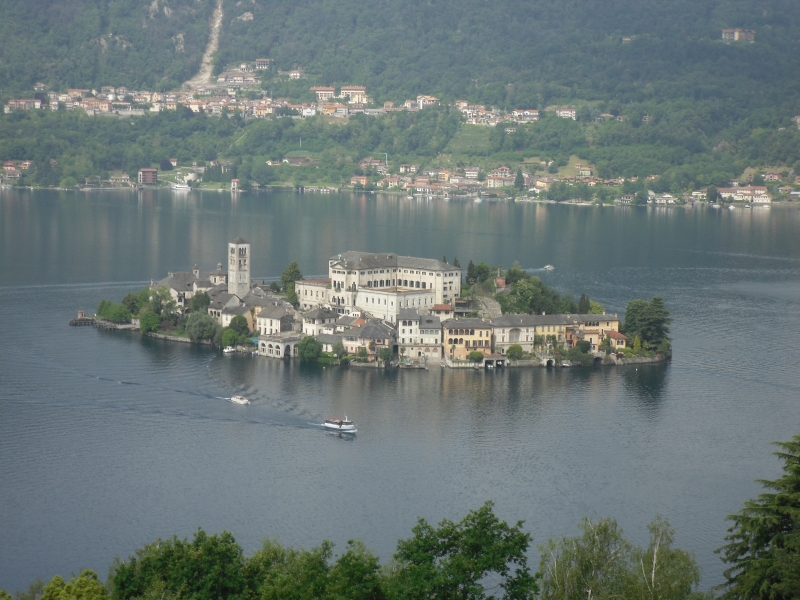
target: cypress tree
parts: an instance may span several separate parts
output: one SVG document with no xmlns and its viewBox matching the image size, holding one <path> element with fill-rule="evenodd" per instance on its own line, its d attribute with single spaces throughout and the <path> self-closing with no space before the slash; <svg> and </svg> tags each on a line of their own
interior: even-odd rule
<svg viewBox="0 0 800 600">
<path fill-rule="evenodd" d="M 467 282 L 469 283 L 474 281 L 475 279 L 475 267 L 472 260 L 470 260 L 467 269 L 466 278 L 467 276 Z"/>
<path fill-rule="evenodd" d="M 589 298 L 585 294 L 581 294 L 578 305 L 578 314 L 589 314 L 591 306 Z"/>
</svg>

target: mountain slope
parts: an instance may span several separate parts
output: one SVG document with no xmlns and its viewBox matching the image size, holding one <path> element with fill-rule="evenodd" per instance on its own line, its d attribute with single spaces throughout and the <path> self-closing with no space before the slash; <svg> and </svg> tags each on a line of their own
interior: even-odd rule
<svg viewBox="0 0 800 600">
<path fill-rule="evenodd" d="M 30 90 L 35 81 L 44 81 L 54 86 L 87 87 L 103 85 L 124 85 L 135 88 L 166 89 L 176 86 L 193 75 L 198 66 L 209 35 L 209 21 L 215 2 L 211 0 L 38 0 L 34 2 L 21 2 L 17 0 L 0 0 L 0 87 L 3 91 Z"/>
</svg>

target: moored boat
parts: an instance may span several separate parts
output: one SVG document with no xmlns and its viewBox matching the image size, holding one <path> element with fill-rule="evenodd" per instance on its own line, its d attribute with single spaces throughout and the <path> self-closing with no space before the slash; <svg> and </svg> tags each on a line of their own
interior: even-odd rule
<svg viewBox="0 0 800 600">
<path fill-rule="evenodd" d="M 327 418 L 323 424 L 323 427 L 328 430 L 344 433 L 357 433 L 356 424 L 349 420 L 345 414 L 344 419 L 336 418 Z"/>
<path fill-rule="evenodd" d="M 250 402 L 246 397 L 237 394 L 231 397 L 231 403 L 246 405 L 250 403 Z"/>
<path fill-rule="evenodd" d="M 235 347 L 231 346 L 227 346 L 223 349 L 223 353 L 231 353 L 235 352 Z"/>
</svg>

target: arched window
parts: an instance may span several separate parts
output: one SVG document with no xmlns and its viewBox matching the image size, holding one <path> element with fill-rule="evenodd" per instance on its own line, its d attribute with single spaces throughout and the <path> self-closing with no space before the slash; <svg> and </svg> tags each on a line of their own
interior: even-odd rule
<svg viewBox="0 0 800 600">
<path fill-rule="evenodd" d="M 406 287 L 408 287 L 408 280 L 403 280 L 403 285 Z"/>
<path fill-rule="evenodd" d="M 470 335 L 474 336 L 475 335 L 475 331 L 474 330 L 470 330 L 469 336 Z"/>
<path fill-rule="evenodd" d="M 453 342 L 452 338 L 448 338 L 448 342 L 447 342 L 450 346 Z"/>
<path fill-rule="evenodd" d="M 463 344 L 463 338 L 459 338 L 458 342 L 459 344 Z"/>
</svg>

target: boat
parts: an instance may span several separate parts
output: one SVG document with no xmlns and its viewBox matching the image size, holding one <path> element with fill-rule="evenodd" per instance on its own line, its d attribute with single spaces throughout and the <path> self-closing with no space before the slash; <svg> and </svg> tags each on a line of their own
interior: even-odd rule
<svg viewBox="0 0 800 600">
<path fill-rule="evenodd" d="M 356 424 L 349 420 L 345 414 L 344 419 L 336 418 L 327 418 L 323 424 L 323 427 L 328 430 L 345 433 L 357 433 Z"/>
<path fill-rule="evenodd" d="M 237 404 L 246 405 L 250 403 L 250 402 L 246 397 L 237 394 L 231 397 L 231 402 Z"/>
<path fill-rule="evenodd" d="M 554 266 L 549 264 L 543 267 L 543 270 L 549 271 L 553 271 L 554 270 Z"/>
<path fill-rule="evenodd" d="M 227 346 L 223 349 L 223 353 L 231 353 L 235 352 L 235 348 L 232 346 Z"/>
<path fill-rule="evenodd" d="M 187 191 L 191 190 L 191 186 L 187 184 L 175 183 L 170 182 L 171 189 L 175 191 Z"/>
</svg>

